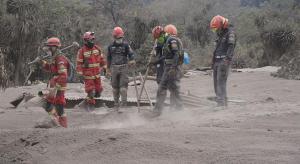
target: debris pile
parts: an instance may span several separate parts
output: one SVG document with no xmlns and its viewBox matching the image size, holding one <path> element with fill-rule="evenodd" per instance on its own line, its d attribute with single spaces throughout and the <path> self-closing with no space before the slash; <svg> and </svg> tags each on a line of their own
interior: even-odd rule
<svg viewBox="0 0 300 164">
<path fill-rule="evenodd" d="M 292 59 L 280 69 L 279 69 L 277 73 L 272 74 L 273 76 L 287 79 L 300 80 L 300 57 L 299 55 L 297 56 Z"/>
</svg>

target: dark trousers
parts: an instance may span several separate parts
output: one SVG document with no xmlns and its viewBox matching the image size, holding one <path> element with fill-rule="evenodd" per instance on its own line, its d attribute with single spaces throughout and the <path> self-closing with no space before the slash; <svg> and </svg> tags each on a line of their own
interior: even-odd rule
<svg viewBox="0 0 300 164">
<path fill-rule="evenodd" d="M 229 72 L 230 65 L 226 63 L 222 60 L 222 61 L 215 62 L 213 68 L 213 72 L 214 88 L 217 99 L 217 101 L 218 105 L 222 106 L 226 106 L 227 104 L 227 90 L 226 88 L 227 84 L 227 80 Z"/>
<path fill-rule="evenodd" d="M 164 102 L 166 98 L 167 94 L 167 90 L 171 91 L 170 92 L 170 99 L 171 107 L 175 108 L 176 109 L 182 109 L 182 107 L 183 107 L 181 98 L 179 94 L 181 73 L 181 69 L 179 67 L 173 68 L 167 65 L 166 64 L 163 75 L 159 84 L 159 87 L 157 93 L 156 101 L 155 110 L 160 111 L 163 109 Z"/>
</svg>

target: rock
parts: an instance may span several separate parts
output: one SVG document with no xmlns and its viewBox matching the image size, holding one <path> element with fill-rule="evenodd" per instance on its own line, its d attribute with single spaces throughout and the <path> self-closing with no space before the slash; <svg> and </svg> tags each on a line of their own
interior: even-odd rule
<svg viewBox="0 0 300 164">
<path fill-rule="evenodd" d="M 190 141 L 186 141 L 183 143 L 188 144 L 190 143 Z"/>
<path fill-rule="evenodd" d="M 197 151 L 197 152 L 201 152 L 205 151 L 200 149 L 198 150 Z"/>
<path fill-rule="evenodd" d="M 50 119 L 47 119 L 41 122 L 35 123 L 37 124 L 33 127 L 36 128 L 42 128 L 47 129 L 51 128 L 58 127 L 58 126 L 54 121 Z"/>
<path fill-rule="evenodd" d="M 274 102 L 274 98 L 270 97 L 269 97 L 264 101 L 269 102 Z"/>
<path fill-rule="evenodd" d="M 114 137 L 109 137 L 108 139 L 112 141 L 116 141 L 118 139 Z"/>
</svg>

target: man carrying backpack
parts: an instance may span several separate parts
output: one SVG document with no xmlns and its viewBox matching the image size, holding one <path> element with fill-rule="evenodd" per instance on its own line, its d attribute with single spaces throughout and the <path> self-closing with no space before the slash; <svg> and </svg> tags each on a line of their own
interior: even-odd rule
<svg viewBox="0 0 300 164">
<path fill-rule="evenodd" d="M 177 37 L 177 29 L 173 24 L 172 26 L 171 24 L 164 27 L 164 32 L 166 33 L 167 37 L 166 36 L 166 41 L 163 47 L 163 54 L 165 63 L 164 70 L 159 86 L 157 93 L 156 102 L 155 109 L 154 107 L 154 112 L 158 115 L 160 115 L 163 108 L 163 105 L 167 95 L 167 88 L 170 92 L 170 97 L 171 107 L 172 107 L 179 110 L 183 108 L 182 101 L 179 94 L 179 90 L 180 86 L 179 86 L 181 75 L 181 65 L 183 62 L 183 49 L 181 40 Z"/>
</svg>

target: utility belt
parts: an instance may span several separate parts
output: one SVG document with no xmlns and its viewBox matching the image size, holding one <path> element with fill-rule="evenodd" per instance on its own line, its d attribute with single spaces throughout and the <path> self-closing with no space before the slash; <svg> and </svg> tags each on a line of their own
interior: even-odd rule
<svg viewBox="0 0 300 164">
<path fill-rule="evenodd" d="M 164 61 L 166 65 L 169 65 L 174 64 L 174 59 L 165 59 Z"/>
<path fill-rule="evenodd" d="M 121 68 L 125 68 L 129 65 L 127 64 L 119 64 L 121 65 L 116 64 L 112 64 L 113 67 Z"/>
<path fill-rule="evenodd" d="M 215 56 L 216 59 L 221 59 L 226 58 L 226 55 L 221 55 L 223 56 Z"/>
</svg>

